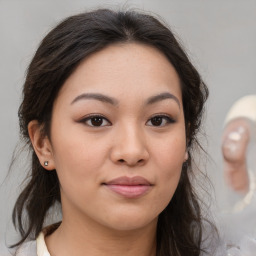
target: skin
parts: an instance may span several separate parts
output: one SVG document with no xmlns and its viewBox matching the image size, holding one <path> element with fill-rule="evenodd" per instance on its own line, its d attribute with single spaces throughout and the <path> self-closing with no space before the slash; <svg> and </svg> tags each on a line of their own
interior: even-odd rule
<svg viewBox="0 0 256 256">
<path fill-rule="evenodd" d="M 237 118 L 230 121 L 226 126 L 224 130 L 222 144 L 222 149 L 224 165 L 224 176 L 227 183 L 233 190 L 237 192 L 242 194 L 246 194 L 249 190 L 249 182 L 250 184 L 247 168 L 246 156 L 247 148 L 250 138 L 250 124 L 246 118 Z"/>
<path fill-rule="evenodd" d="M 46 161 L 50 161 L 47 170 L 56 169 L 60 181 L 63 218 L 61 226 L 51 235 L 46 238 L 46 243 L 51 256 L 60 255 L 97 255 L 156 255 L 156 229 L 158 216 L 171 200 L 179 181 L 183 162 L 187 159 L 185 127 L 180 84 L 178 75 L 173 67 L 163 54 L 150 46 L 134 43 L 112 45 L 96 53 L 85 59 L 65 82 L 54 103 L 51 127 L 51 140 L 47 137 L 42 138 L 37 121 L 31 121 L 28 128 L 32 143 L 42 165 Z M 151 185 L 149 190 L 143 195 L 133 198 L 128 198 L 112 191 L 103 184 L 121 176 L 131 177 L 140 176 L 148 180 Z M 107 102 L 105 98 L 86 98 L 82 95 L 92 93 L 102 94 L 112 98 L 114 102 Z M 101 126 L 97 127 L 93 126 L 95 120 L 87 117 L 92 114 L 103 115 Z M 152 98 L 163 93 L 167 93 L 173 96 Z M 155 116 L 159 117 L 160 125 L 155 125 Z"/>
</svg>

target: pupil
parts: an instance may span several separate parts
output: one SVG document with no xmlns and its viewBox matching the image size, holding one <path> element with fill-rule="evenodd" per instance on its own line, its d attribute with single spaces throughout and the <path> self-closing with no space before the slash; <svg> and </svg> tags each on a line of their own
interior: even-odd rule
<svg viewBox="0 0 256 256">
<path fill-rule="evenodd" d="M 160 126 L 162 123 L 162 117 L 156 117 L 152 118 L 152 121 L 151 121 L 154 126 Z"/>
<path fill-rule="evenodd" d="M 102 125 L 103 119 L 100 117 L 93 117 L 91 120 L 92 125 L 94 126 L 98 126 Z"/>
</svg>

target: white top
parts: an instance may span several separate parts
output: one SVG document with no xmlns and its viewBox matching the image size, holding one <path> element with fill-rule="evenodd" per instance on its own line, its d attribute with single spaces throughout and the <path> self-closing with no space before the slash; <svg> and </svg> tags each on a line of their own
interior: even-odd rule
<svg viewBox="0 0 256 256">
<path fill-rule="evenodd" d="M 41 232 L 36 240 L 37 246 L 37 256 L 50 256 L 50 255 L 47 248 L 44 237 L 44 233 L 42 232 Z"/>
<path fill-rule="evenodd" d="M 16 255 L 19 256 L 50 256 L 50 254 L 47 248 L 44 237 L 44 233 L 42 232 L 41 232 L 36 240 L 34 241 L 27 242 L 21 245 L 21 246 L 18 250 Z"/>
<path fill-rule="evenodd" d="M 223 246 L 219 245 L 219 248 L 215 248 L 215 253 L 207 254 L 207 256 L 211 255 L 212 256 L 255 256 L 256 244 L 256 240 L 251 238 L 245 237 L 241 243 L 239 244 L 240 250 L 236 247 L 231 248 L 227 250 Z M 44 233 L 42 232 L 41 232 L 36 240 L 27 242 L 21 245 L 17 251 L 16 256 L 50 256 L 48 249 L 47 249 L 44 237 Z M 202 256 L 206 256 L 203 252 Z"/>
</svg>

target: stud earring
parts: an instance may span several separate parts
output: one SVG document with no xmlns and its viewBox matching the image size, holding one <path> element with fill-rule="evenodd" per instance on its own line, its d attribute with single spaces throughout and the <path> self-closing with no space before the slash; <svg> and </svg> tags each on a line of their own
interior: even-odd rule
<svg viewBox="0 0 256 256">
<path fill-rule="evenodd" d="M 48 166 L 49 161 L 48 163 L 48 161 L 44 161 L 44 166 Z"/>
</svg>

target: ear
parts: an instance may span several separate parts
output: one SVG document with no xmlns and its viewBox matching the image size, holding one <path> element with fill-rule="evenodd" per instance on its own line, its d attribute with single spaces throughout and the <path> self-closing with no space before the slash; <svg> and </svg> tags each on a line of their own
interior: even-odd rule
<svg viewBox="0 0 256 256">
<path fill-rule="evenodd" d="M 35 120 L 32 121 L 28 123 L 28 130 L 29 136 L 35 152 L 41 164 L 45 169 L 50 171 L 51 170 L 55 169 L 52 147 L 48 137 L 47 136 L 42 134 L 42 126 Z"/>
<path fill-rule="evenodd" d="M 184 161 L 185 163 L 188 159 L 188 151 L 186 150 L 184 157 Z"/>
</svg>

